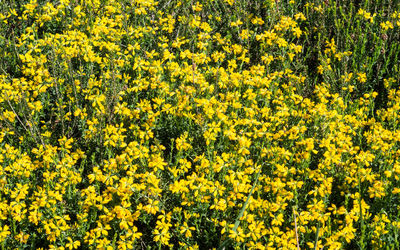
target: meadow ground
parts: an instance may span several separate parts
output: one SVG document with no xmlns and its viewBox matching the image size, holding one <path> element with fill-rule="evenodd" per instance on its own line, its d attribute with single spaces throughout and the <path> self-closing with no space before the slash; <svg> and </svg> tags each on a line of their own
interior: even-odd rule
<svg viewBox="0 0 400 250">
<path fill-rule="evenodd" d="M 3 249 L 170 249 L 212 249 L 400 249 L 400 71 L 400 7 L 398 1 L 269 0 L 261 1 L 235 0 L 182 1 L 176 0 L 56 0 L 2 0 L 0 6 L 0 244 Z"/>
</svg>

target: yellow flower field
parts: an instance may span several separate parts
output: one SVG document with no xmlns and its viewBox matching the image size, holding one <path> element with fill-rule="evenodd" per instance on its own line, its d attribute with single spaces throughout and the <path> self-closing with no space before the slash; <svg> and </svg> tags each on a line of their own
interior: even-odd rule
<svg viewBox="0 0 400 250">
<path fill-rule="evenodd" d="M 235 0 L 141 0 L 25 0 L 21 1 L 7 0 L 0 4 L 0 242 L 2 249 L 400 249 L 400 42 L 400 5 L 394 1 L 273 0 L 257 1 Z"/>
</svg>

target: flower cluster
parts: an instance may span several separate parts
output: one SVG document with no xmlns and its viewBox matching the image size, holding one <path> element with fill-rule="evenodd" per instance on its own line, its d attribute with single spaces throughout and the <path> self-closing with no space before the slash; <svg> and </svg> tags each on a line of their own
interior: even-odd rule
<svg viewBox="0 0 400 250">
<path fill-rule="evenodd" d="M 328 248 L 399 248 L 400 164 L 400 99 L 398 58 L 400 47 L 396 41 L 399 37 L 400 10 L 390 6 L 377 13 L 373 2 L 356 7 L 350 0 L 347 7 L 339 8 L 331 1 L 291 1 L 287 3 L 276 1 L 217 0 L 213 1 L 99 1 L 44 1 L 31 0 L 0 6 L 0 69 L 0 243 L 3 247 L 57 249 L 123 249 L 156 248 L 208 249 L 215 247 L 265 249 Z"/>
</svg>

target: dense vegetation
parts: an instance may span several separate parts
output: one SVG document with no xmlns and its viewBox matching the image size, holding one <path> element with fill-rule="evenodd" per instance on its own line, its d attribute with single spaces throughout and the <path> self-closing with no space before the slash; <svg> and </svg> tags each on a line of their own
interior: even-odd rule
<svg viewBox="0 0 400 250">
<path fill-rule="evenodd" d="M 101 249 L 198 248 L 283 249 L 400 249 L 400 71 L 400 7 L 398 1 L 307 0 L 275 1 L 221 0 L 197 1 L 109 0 L 3 1 L 0 5 L 0 238 L 2 248 Z"/>
</svg>

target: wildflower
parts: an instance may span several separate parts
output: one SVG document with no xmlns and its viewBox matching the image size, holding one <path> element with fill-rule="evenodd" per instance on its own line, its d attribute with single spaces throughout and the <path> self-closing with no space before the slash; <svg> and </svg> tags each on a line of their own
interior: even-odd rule
<svg viewBox="0 0 400 250">
<path fill-rule="evenodd" d="M 203 5 L 198 2 L 196 2 L 196 4 L 192 7 L 193 11 L 200 12 L 202 10 L 203 6 Z"/>
<path fill-rule="evenodd" d="M 383 30 L 386 31 L 389 29 L 393 29 L 394 28 L 393 24 L 389 21 L 385 21 L 387 22 L 382 22 L 380 25 Z"/>
<path fill-rule="evenodd" d="M 0 225 L 0 238 L 3 242 L 7 236 L 11 234 L 11 232 L 9 230 L 9 226 L 5 225 L 2 228 Z"/>
<path fill-rule="evenodd" d="M 237 227 L 236 231 L 231 229 L 229 232 L 229 236 L 230 238 L 235 240 L 236 242 L 240 243 L 245 241 L 245 239 L 247 236 L 248 235 L 244 234 L 243 229 L 241 227 Z"/>
<path fill-rule="evenodd" d="M 358 76 L 357 79 L 360 83 L 365 83 L 367 79 L 366 76 L 366 74 L 364 73 L 357 73 Z"/>
<path fill-rule="evenodd" d="M 71 249 L 69 250 L 74 249 L 79 249 L 77 248 L 81 245 L 80 241 L 74 241 L 69 237 L 67 238 L 68 242 L 66 245 L 66 248 Z"/>
<path fill-rule="evenodd" d="M 188 238 L 192 237 L 192 235 L 191 231 L 194 231 L 195 229 L 195 227 L 189 227 L 187 223 L 185 221 L 182 227 L 181 225 L 180 232 L 180 233 L 185 235 L 186 238 Z"/>
</svg>

